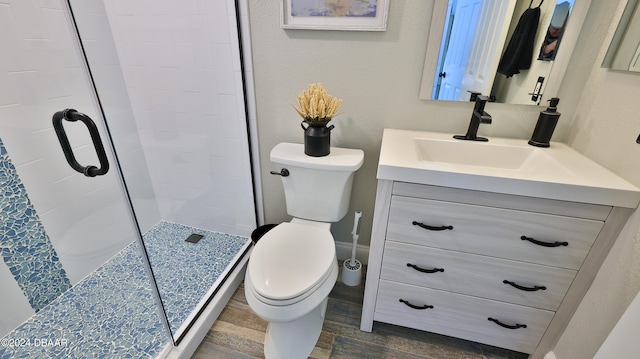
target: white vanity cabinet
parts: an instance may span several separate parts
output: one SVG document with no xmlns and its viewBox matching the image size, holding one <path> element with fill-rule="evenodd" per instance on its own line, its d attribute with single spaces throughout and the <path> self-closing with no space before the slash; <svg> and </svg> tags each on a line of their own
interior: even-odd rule
<svg viewBox="0 0 640 359">
<path fill-rule="evenodd" d="M 406 182 L 401 170 L 397 180 L 379 169 L 379 177 L 361 323 L 362 330 L 371 332 L 374 320 L 470 340 L 530 354 L 535 358 L 541 358 L 551 349 L 563 331 L 633 209 L 604 201 L 575 201 L 506 193 L 490 189 L 450 187 L 425 178 L 422 183 Z M 380 165 L 385 165 L 389 149 L 383 140 Z M 430 175 L 436 179 L 439 174 L 432 171 Z"/>
</svg>

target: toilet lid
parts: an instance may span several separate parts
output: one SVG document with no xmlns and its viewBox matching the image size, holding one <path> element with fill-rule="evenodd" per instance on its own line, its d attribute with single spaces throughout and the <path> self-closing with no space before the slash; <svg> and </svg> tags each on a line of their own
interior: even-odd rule
<svg viewBox="0 0 640 359">
<path fill-rule="evenodd" d="M 335 259 L 335 245 L 332 235 L 328 229 L 306 225 L 291 223 L 282 223 L 264 235 L 258 242 L 252 252 L 247 269 L 251 278 L 252 285 L 258 294 L 267 298 L 275 300 L 285 300 L 301 295 L 320 282 L 329 274 Z"/>
</svg>

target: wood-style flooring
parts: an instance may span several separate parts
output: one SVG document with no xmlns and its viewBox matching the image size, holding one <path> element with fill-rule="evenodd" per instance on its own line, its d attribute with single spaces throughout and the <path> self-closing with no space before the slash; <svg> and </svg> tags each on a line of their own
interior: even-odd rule
<svg viewBox="0 0 640 359">
<path fill-rule="evenodd" d="M 499 359 L 514 359 L 527 358 L 527 355 L 477 343 L 397 326 L 375 322 L 371 333 L 359 331 L 364 286 L 350 287 L 343 284 L 339 277 L 338 281 L 330 295 L 322 333 L 317 344 L 310 357 L 316 359 L 351 359 L 358 358 L 375 359 L 379 358 L 410 359 L 479 359 L 484 358 Z M 244 294 L 244 288 L 241 284 L 192 357 L 196 359 L 221 359 L 264 358 L 263 349 L 263 341 L 267 323 L 255 315 L 247 304 Z"/>
</svg>

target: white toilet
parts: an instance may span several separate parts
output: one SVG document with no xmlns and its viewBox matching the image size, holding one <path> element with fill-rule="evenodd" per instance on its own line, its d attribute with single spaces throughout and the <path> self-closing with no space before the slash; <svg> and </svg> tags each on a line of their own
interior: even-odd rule
<svg viewBox="0 0 640 359">
<path fill-rule="evenodd" d="M 362 165 L 364 157 L 363 150 L 336 148 L 332 147 L 329 156 L 313 157 L 304 154 L 304 144 L 280 143 L 272 149 L 270 160 L 276 164 L 282 177 L 288 214 L 294 217 L 291 222 L 280 224 L 264 235 L 256 244 L 250 257 L 245 276 L 245 293 L 249 306 L 260 317 L 268 322 L 264 345 L 264 354 L 267 359 L 290 359 L 307 358 L 313 349 L 321 333 L 328 297 L 338 277 L 338 267 L 334 240 L 330 231 L 331 223 L 341 220 L 348 211 L 354 174 Z"/>
</svg>

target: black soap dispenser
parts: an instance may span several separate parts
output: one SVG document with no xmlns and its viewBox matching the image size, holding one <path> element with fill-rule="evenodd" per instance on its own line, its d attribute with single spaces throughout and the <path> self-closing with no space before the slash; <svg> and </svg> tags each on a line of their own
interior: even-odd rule
<svg viewBox="0 0 640 359">
<path fill-rule="evenodd" d="M 550 104 L 548 108 L 540 113 L 537 123 L 531 138 L 528 143 L 533 146 L 542 147 L 548 147 L 550 146 L 549 142 L 552 136 L 559 118 L 561 114 L 557 110 L 557 106 L 559 102 L 559 98 L 554 97 L 549 100 Z"/>
</svg>

